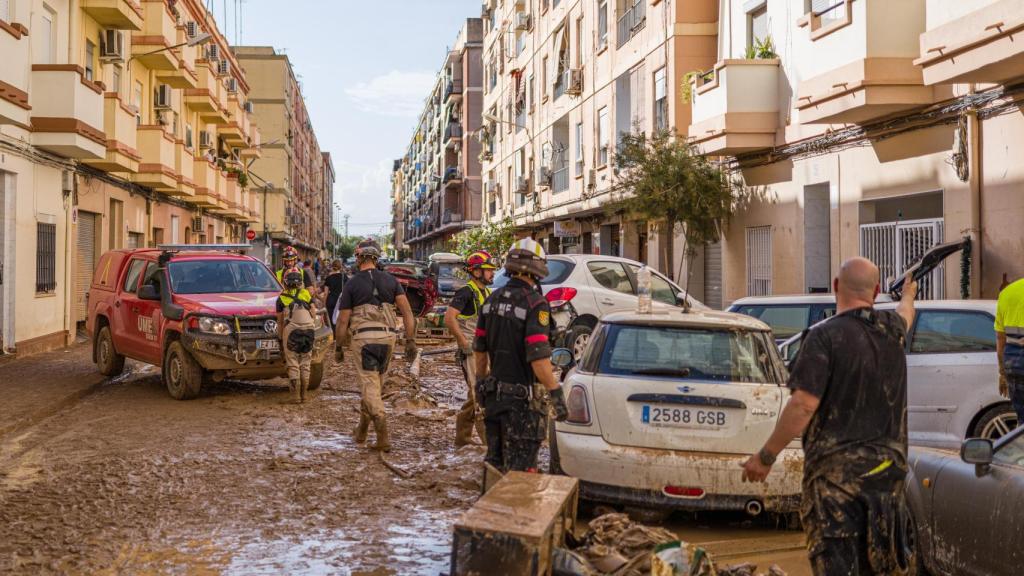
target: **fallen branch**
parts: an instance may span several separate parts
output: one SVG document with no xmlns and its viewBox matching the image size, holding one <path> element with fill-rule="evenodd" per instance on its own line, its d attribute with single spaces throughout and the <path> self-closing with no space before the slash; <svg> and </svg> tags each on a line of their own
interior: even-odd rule
<svg viewBox="0 0 1024 576">
<path fill-rule="evenodd" d="M 384 451 L 378 451 L 378 455 L 380 460 L 382 464 L 395 474 L 401 478 L 406 479 L 410 477 L 411 473 L 388 462 L 384 457 Z"/>
</svg>

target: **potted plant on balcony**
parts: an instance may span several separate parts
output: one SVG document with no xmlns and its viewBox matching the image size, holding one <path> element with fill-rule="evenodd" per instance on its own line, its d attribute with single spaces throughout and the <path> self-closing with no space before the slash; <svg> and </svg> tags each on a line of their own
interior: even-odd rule
<svg viewBox="0 0 1024 576">
<path fill-rule="evenodd" d="M 766 60 L 770 59 L 774 59 L 778 57 L 776 53 L 771 35 L 769 34 L 762 39 L 758 38 L 754 38 L 753 42 L 747 48 L 745 54 L 745 58 L 749 60 L 758 59 Z"/>
</svg>

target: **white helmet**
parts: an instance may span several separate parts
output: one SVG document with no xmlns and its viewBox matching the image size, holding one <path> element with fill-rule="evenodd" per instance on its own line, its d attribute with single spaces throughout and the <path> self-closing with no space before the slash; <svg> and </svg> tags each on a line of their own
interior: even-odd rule
<svg viewBox="0 0 1024 576">
<path fill-rule="evenodd" d="M 522 273 L 529 274 L 539 279 L 548 275 L 548 269 L 546 263 L 546 254 L 540 243 L 529 237 L 518 240 L 512 244 L 506 256 L 505 269 L 511 273 Z"/>
</svg>

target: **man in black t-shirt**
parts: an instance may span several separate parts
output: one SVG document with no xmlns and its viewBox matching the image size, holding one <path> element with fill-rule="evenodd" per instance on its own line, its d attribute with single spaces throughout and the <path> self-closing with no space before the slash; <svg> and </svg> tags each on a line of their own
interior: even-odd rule
<svg viewBox="0 0 1024 576">
<path fill-rule="evenodd" d="M 904 343 L 907 331 L 913 320 L 917 284 L 908 276 L 897 311 L 874 311 L 873 304 L 879 292 L 879 271 L 873 263 L 860 257 L 845 261 L 834 284 L 837 301 L 837 316 L 807 331 L 787 383 L 793 393 L 766 445 L 744 464 L 743 479 L 760 482 L 766 478 L 777 455 L 796 436 L 802 433 L 805 457 L 801 517 L 807 537 L 810 562 L 816 576 L 896 573 L 898 566 L 896 520 L 904 513 L 903 486 L 907 468 L 907 375 Z"/>
</svg>

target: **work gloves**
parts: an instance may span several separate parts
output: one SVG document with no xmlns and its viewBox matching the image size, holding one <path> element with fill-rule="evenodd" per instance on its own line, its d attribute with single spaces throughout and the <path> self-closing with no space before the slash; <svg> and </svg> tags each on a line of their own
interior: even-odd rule
<svg viewBox="0 0 1024 576">
<path fill-rule="evenodd" d="M 554 409 L 556 421 L 563 422 L 567 420 L 569 413 L 565 400 L 563 391 L 560 387 L 553 390 L 549 390 L 549 395 Z"/>
<path fill-rule="evenodd" d="M 407 361 L 411 361 L 415 358 L 418 353 L 418 348 L 417 348 L 415 340 L 411 339 L 406 339 L 404 347 L 404 351 L 405 357 Z"/>
</svg>

